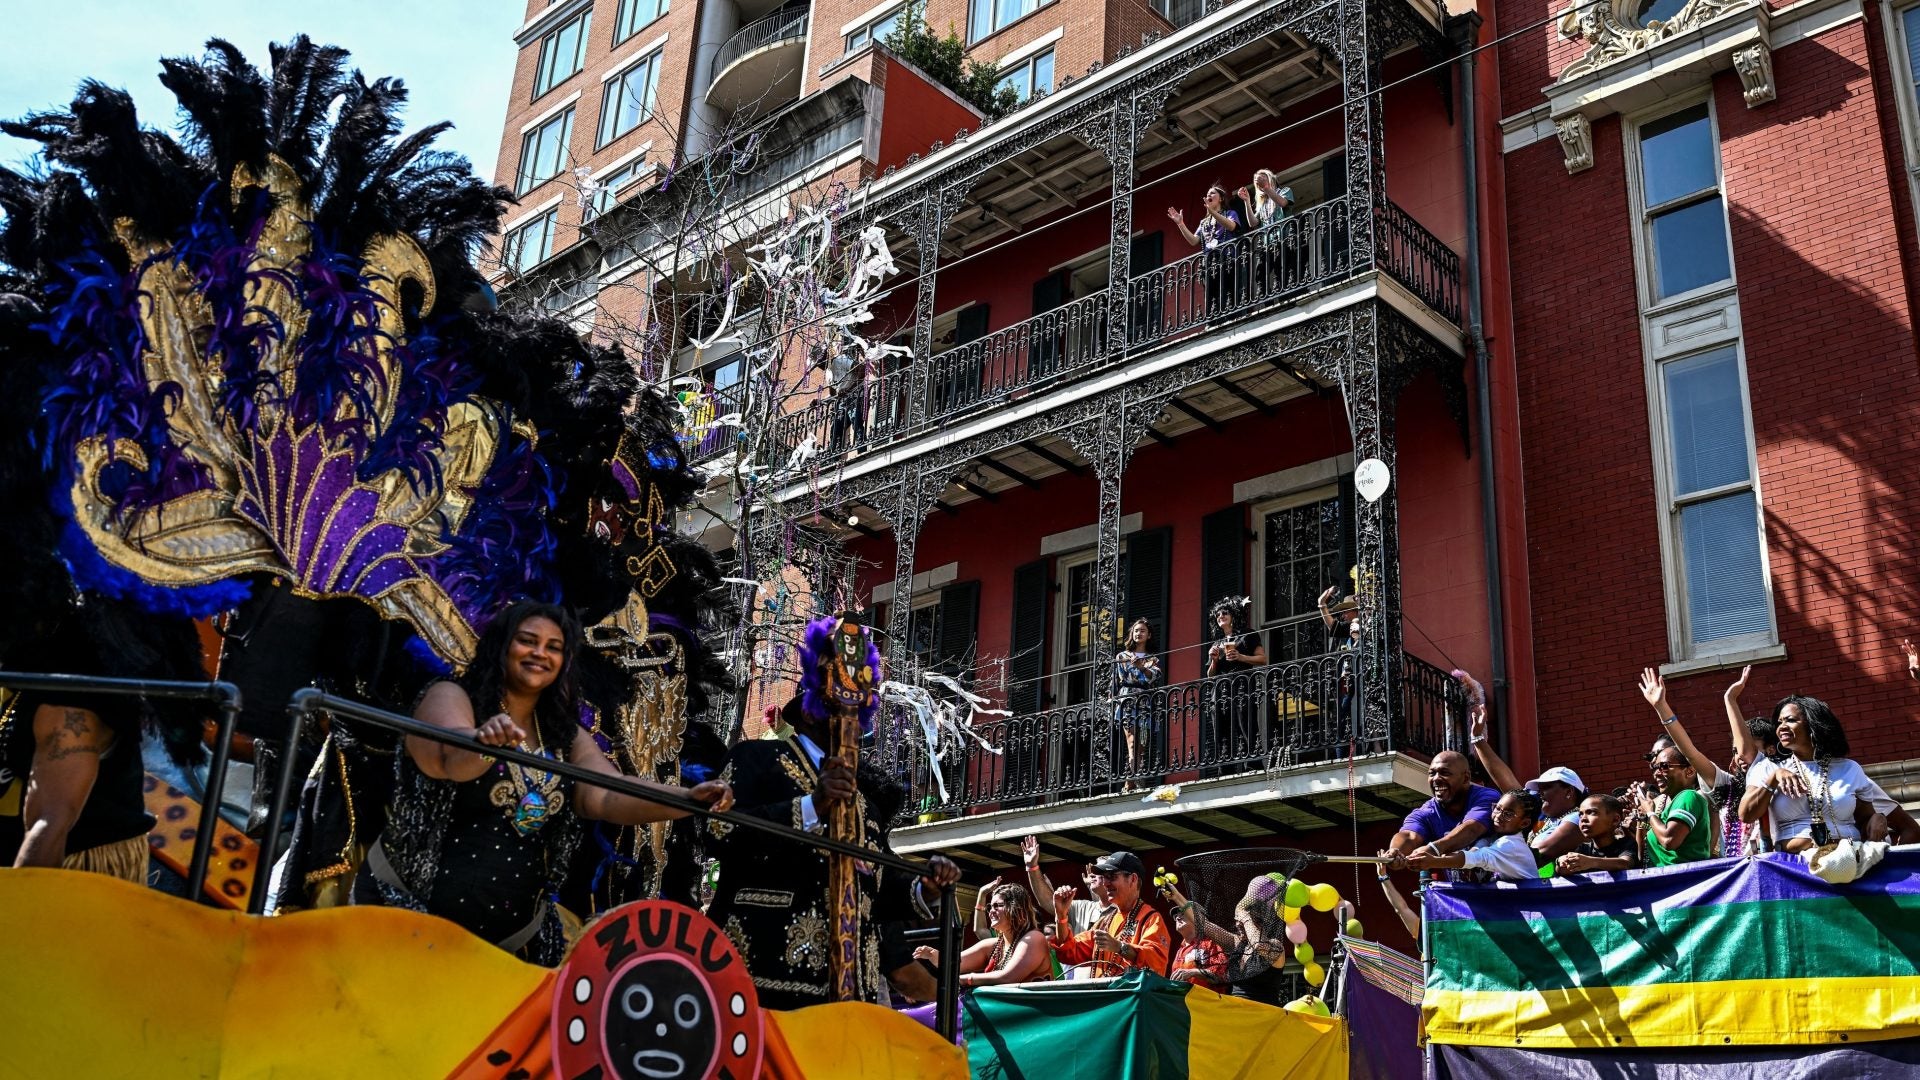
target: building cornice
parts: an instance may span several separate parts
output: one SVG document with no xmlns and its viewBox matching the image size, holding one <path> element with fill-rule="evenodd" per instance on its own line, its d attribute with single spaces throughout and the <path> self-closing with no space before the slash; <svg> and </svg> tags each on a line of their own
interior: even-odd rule
<svg viewBox="0 0 1920 1080">
<path fill-rule="evenodd" d="M 512 37 L 517 46 L 524 47 L 553 29 L 575 17 L 593 6 L 593 0 L 561 0 L 530 19 L 513 32 Z"/>
</svg>

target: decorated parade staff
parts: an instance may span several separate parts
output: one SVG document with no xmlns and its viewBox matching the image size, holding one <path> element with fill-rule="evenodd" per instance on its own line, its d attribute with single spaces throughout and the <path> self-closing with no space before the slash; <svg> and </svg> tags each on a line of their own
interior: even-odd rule
<svg viewBox="0 0 1920 1080">
<path fill-rule="evenodd" d="M 719 886 L 708 912 L 745 954 L 763 1006 L 788 1010 L 843 998 L 886 1002 L 888 979 L 920 970 L 903 944 L 883 943 L 884 924 L 931 918 L 936 890 L 959 879 L 958 866 L 935 855 L 933 876 L 921 878 L 850 859 L 837 871 L 826 853 L 782 841 L 772 835 L 708 821 L 709 850 L 721 863 Z M 878 657 L 864 628 L 838 616 L 811 621 L 800 648 L 802 689 L 780 712 L 791 736 L 742 742 L 731 749 L 720 777 L 732 785 L 742 812 L 803 830 L 833 834 L 876 852 L 888 852 L 888 831 L 903 802 L 904 790 L 877 770 L 830 752 L 837 745 L 850 750 L 877 710 L 875 691 Z"/>
</svg>

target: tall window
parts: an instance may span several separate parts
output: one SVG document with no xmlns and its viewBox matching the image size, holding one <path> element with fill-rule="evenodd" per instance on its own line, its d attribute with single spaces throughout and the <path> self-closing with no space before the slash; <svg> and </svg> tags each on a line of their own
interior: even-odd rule
<svg viewBox="0 0 1920 1080">
<path fill-rule="evenodd" d="M 595 178 L 595 188 L 584 218 L 590 220 L 603 214 L 617 205 L 623 196 L 623 190 L 649 171 L 650 165 L 643 157 Z"/>
<path fill-rule="evenodd" d="M 1012 87 L 1022 102 L 1038 94 L 1049 94 L 1053 91 L 1054 73 L 1054 53 L 1052 49 L 1048 49 L 1004 70 L 998 87 Z"/>
<path fill-rule="evenodd" d="M 1044 6 L 1053 0 L 969 0 L 970 6 L 969 29 L 969 43 L 980 40 Z"/>
<path fill-rule="evenodd" d="M 852 31 L 845 36 L 845 52 L 849 54 L 873 42 L 883 42 L 899 25 L 901 11 L 897 9 L 871 22 Z"/>
<path fill-rule="evenodd" d="M 578 72 L 583 67 L 592 10 L 588 9 L 541 38 L 532 95 L 536 100 Z"/>
<path fill-rule="evenodd" d="M 1730 240 L 1720 184 L 1720 155 L 1710 104 L 1701 102 L 1627 129 L 1641 229 L 1638 244 L 1649 399 L 1659 491 L 1670 644 L 1675 664 L 1728 662 L 1738 654 L 1777 648 L 1741 344 Z"/>
<path fill-rule="evenodd" d="M 555 206 L 508 233 L 503 246 L 503 263 L 517 273 L 525 273 L 551 255 L 559 208 Z"/>
<path fill-rule="evenodd" d="M 604 146 L 635 128 L 651 114 L 657 93 L 663 50 L 654 52 L 620 74 L 609 79 L 605 86 L 598 133 L 598 146 Z"/>
<path fill-rule="evenodd" d="M 615 24 L 614 41 L 616 45 L 627 40 L 642 28 L 666 13 L 669 8 L 669 0 L 620 0 Z"/>
<path fill-rule="evenodd" d="M 523 194 L 556 175 L 565 167 L 570 157 L 569 148 L 572 136 L 575 109 L 570 106 L 524 135 L 519 169 L 516 182 L 516 194 Z"/>
<path fill-rule="evenodd" d="M 1642 125 L 1639 132 L 1646 243 L 1650 266 L 1651 299 L 1658 302 L 1728 280 L 1732 271 L 1725 212 L 1721 196 L 1718 146 L 1706 103 Z"/>
<path fill-rule="evenodd" d="M 1884 8 L 1889 29 L 1887 36 L 1893 53 L 1898 107 L 1905 143 L 1905 157 L 1910 185 L 1916 199 L 1920 201 L 1920 4 L 1912 4 L 1900 9 Z"/>
<path fill-rule="evenodd" d="M 1346 522 L 1337 489 L 1321 489 L 1276 500 L 1255 509 L 1260 572 L 1258 618 L 1266 634 L 1271 659 L 1277 662 L 1319 655 L 1326 650 L 1326 631 L 1318 612 L 1317 599 L 1328 586 L 1339 585 L 1343 596 L 1354 591 L 1343 556 Z"/>
<path fill-rule="evenodd" d="M 1699 354 L 1660 363 L 1660 384 L 1666 420 L 1670 525 L 1676 538 L 1687 644 L 1693 648 L 1737 642 L 1764 642 L 1771 633 L 1770 605 L 1738 348 L 1730 345 Z"/>
<path fill-rule="evenodd" d="M 1057 704 L 1070 706 L 1093 700 L 1093 673 L 1091 667 L 1094 654 L 1094 575 L 1097 568 L 1096 553 L 1090 551 L 1080 555 L 1064 557 L 1060 562 L 1061 602 L 1057 607 L 1055 669 L 1059 674 L 1056 688 Z"/>
<path fill-rule="evenodd" d="M 940 592 L 934 591 L 921 595 L 915 595 L 909 615 L 908 649 L 919 671 L 934 670 L 943 658 L 939 654 L 941 635 L 941 615 Z"/>
</svg>

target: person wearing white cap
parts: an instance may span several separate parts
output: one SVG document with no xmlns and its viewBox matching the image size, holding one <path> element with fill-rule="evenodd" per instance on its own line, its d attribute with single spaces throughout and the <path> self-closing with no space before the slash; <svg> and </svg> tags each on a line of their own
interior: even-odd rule
<svg viewBox="0 0 1920 1080">
<path fill-rule="evenodd" d="M 1487 719 L 1484 705 L 1478 705 L 1470 713 L 1470 741 L 1472 750 L 1498 790 L 1511 790 L 1522 786 L 1540 797 L 1543 809 L 1528 843 L 1547 860 L 1542 867 L 1542 876 L 1550 876 L 1550 869 L 1559 857 L 1576 849 L 1582 841 L 1579 825 L 1579 806 L 1586 793 L 1584 784 L 1576 772 L 1564 766 L 1549 767 L 1537 778 L 1522 785 L 1509 767 L 1493 749 L 1487 737 Z"/>
</svg>

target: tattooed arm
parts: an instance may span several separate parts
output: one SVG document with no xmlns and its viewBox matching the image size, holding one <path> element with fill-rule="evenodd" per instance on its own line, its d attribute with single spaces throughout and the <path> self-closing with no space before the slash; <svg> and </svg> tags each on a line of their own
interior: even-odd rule
<svg viewBox="0 0 1920 1080">
<path fill-rule="evenodd" d="M 97 715 L 87 710 L 41 704 L 34 713 L 35 755 L 24 798 L 23 813 L 24 838 L 14 864 L 18 867 L 60 867 L 65 856 L 68 835 L 87 799 L 98 774 L 100 758 L 113 745 L 113 733 Z"/>
</svg>

